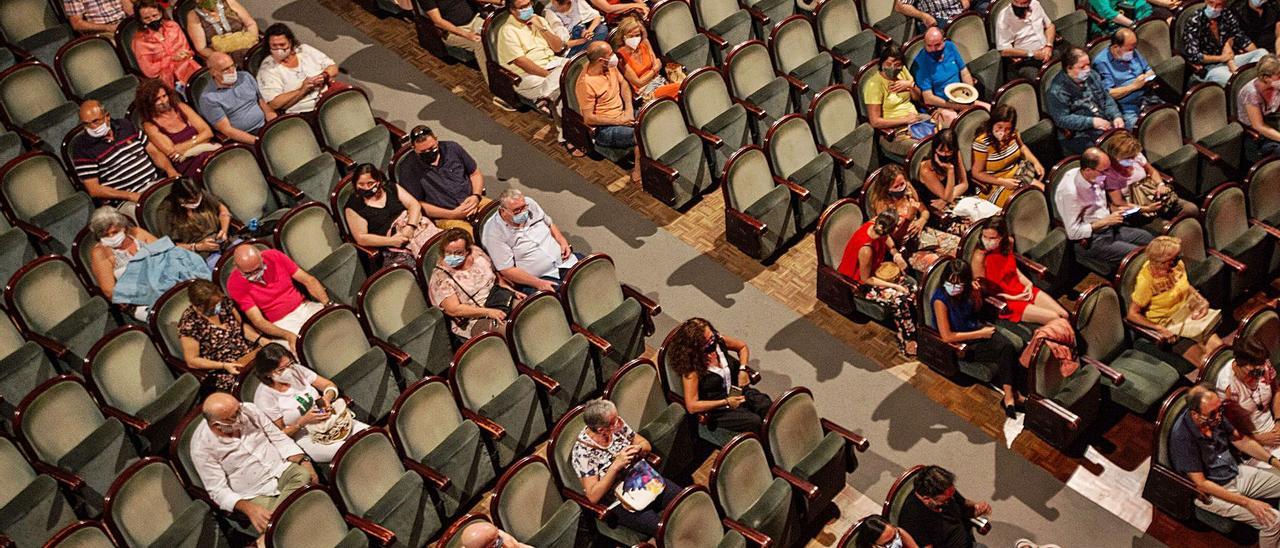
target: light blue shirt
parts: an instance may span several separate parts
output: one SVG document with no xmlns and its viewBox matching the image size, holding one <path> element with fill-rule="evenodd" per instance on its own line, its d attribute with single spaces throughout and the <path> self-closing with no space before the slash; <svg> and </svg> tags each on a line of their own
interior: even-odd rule
<svg viewBox="0 0 1280 548">
<path fill-rule="evenodd" d="M 237 71 L 237 79 L 235 84 L 228 88 L 219 87 L 216 83 L 208 87 L 199 98 L 199 112 L 212 127 L 225 118 L 229 120 L 232 127 L 250 133 L 254 133 L 265 124 L 265 114 L 258 104 L 261 96 L 257 82 L 252 75 L 244 71 Z"/>
<path fill-rule="evenodd" d="M 1150 70 L 1150 66 L 1135 48 L 1131 61 L 1123 61 L 1115 58 L 1108 46 L 1102 50 L 1093 60 L 1092 64 L 1102 81 L 1103 85 L 1108 91 L 1114 88 L 1126 85 L 1132 82 L 1139 76 Z M 1141 106 L 1146 92 L 1145 88 L 1140 88 L 1115 101 L 1122 111 L 1129 112 L 1137 111 Z"/>
</svg>

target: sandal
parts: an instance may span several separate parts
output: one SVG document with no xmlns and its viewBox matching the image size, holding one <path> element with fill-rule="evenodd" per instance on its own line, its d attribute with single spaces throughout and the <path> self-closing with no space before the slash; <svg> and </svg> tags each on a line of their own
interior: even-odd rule
<svg viewBox="0 0 1280 548">
<path fill-rule="evenodd" d="M 586 156 L 584 152 L 566 141 L 564 144 L 565 147 L 571 156 L 575 158 L 582 158 Z"/>
</svg>

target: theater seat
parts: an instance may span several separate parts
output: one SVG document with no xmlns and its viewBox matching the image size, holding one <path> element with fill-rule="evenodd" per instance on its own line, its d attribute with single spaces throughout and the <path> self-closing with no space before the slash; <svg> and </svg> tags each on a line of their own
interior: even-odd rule
<svg viewBox="0 0 1280 548">
<path fill-rule="evenodd" d="M 442 530 L 442 521 L 435 504 L 438 494 L 434 491 L 448 480 L 418 465 L 416 461 L 406 459 L 402 461 L 385 430 L 379 427 L 371 427 L 346 439 L 332 462 L 331 479 L 347 513 L 376 524 L 394 533 L 397 542 L 409 546 L 423 546 Z"/>
<path fill-rule="evenodd" d="M 113 117 L 123 117 L 131 108 L 139 82 L 138 77 L 127 72 L 122 65 L 115 49 L 109 40 L 100 36 L 85 36 L 67 43 L 59 49 L 56 57 L 55 70 L 71 95 L 78 102 L 89 100 L 98 100 Z"/>
</svg>

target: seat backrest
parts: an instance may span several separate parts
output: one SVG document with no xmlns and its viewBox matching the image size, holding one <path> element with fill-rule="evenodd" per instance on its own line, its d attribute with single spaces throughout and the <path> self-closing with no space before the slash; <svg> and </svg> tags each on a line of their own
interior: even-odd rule
<svg viewBox="0 0 1280 548">
<path fill-rule="evenodd" d="M 811 131 L 806 120 L 797 114 L 785 116 L 774 123 L 768 134 L 765 145 L 769 155 L 770 164 L 775 175 L 786 178 L 802 168 L 819 154 Z"/>
<path fill-rule="evenodd" d="M 1134 30 L 1137 37 L 1137 49 L 1140 55 L 1150 63 L 1166 60 L 1172 57 L 1170 29 L 1169 23 L 1165 19 L 1157 17 L 1150 17 L 1138 23 Z"/>
<path fill-rule="evenodd" d="M 180 359 L 184 356 L 181 345 L 178 327 L 182 315 L 190 305 L 189 297 L 187 292 L 190 282 L 180 282 L 157 299 L 152 308 L 151 318 L 149 319 L 151 332 L 156 335 L 156 341 L 167 355 Z"/>
<path fill-rule="evenodd" d="M 1204 366 L 1199 375 L 1198 382 L 1216 385 L 1219 378 L 1225 369 L 1230 367 L 1234 359 L 1234 353 L 1232 349 L 1225 346 L 1221 346 L 1208 356 Z"/>
<path fill-rule="evenodd" d="M 56 463 L 98 428 L 106 420 L 98 406 L 86 389 L 83 383 L 76 378 L 64 375 L 48 381 L 30 395 L 18 412 L 21 433 L 33 451 L 36 459 L 51 464 Z"/>
<path fill-rule="evenodd" d="M 44 334 L 86 304 L 91 298 L 67 259 L 53 256 L 46 256 L 24 266 L 14 275 L 9 284 L 12 297 L 10 308 L 29 329 L 37 333 Z"/>
<path fill-rule="evenodd" d="M 335 149 L 357 136 L 374 127 L 376 122 L 368 99 L 364 92 L 357 88 L 349 88 L 328 96 L 317 105 L 317 124 L 325 143 Z"/>
<path fill-rule="evenodd" d="M 298 345 L 303 362 L 322 376 L 332 379 L 363 356 L 370 348 L 370 344 L 366 338 L 353 309 L 347 306 L 333 306 L 313 316 L 301 329 Z"/>
<path fill-rule="evenodd" d="M 1076 329 L 1079 334 L 1084 354 L 1105 363 L 1109 361 L 1114 354 L 1126 344 L 1127 339 L 1122 318 L 1126 311 L 1122 310 L 1120 301 L 1114 289 L 1108 285 L 1098 285 L 1081 297 L 1081 302 L 1076 318 Z"/>
<path fill-rule="evenodd" d="M 1061 161 L 1050 170 L 1049 178 L 1046 182 L 1046 187 L 1044 191 L 1050 212 L 1055 220 L 1061 221 L 1061 214 L 1056 205 L 1055 201 L 1057 187 L 1061 184 L 1073 184 L 1065 180 L 1069 172 L 1080 166 L 1080 159 L 1077 155 L 1076 157 L 1070 157 Z"/>
<path fill-rule="evenodd" d="M 175 471 L 167 461 L 157 457 L 149 457 L 132 465 L 122 473 L 113 485 L 107 496 L 108 503 L 104 513 L 111 529 L 122 536 L 122 541 L 128 546 L 151 546 L 175 523 L 191 502 L 191 498 L 184 489 Z"/>
<path fill-rule="evenodd" d="M 774 61 L 775 68 L 784 73 L 790 73 L 802 64 L 812 59 L 819 54 L 815 35 L 811 24 L 808 18 L 802 15 L 794 15 L 779 23 L 775 27 L 770 38 L 769 45 Z"/>
<path fill-rule="evenodd" d="M 1261 342 L 1269 351 L 1270 358 L 1274 364 L 1280 362 L 1280 317 L 1274 309 L 1262 309 L 1247 317 L 1241 327 L 1239 336 Z"/>
<path fill-rule="evenodd" d="M 131 46 L 134 36 L 141 27 L 140 21 L 136 17 L 132 17 L 119 21 L 115 35 L 115 43 L 123 45 L 118 50 L 127 69 L 134 72 L 140 72 L 140 68 L 135 55 Z"/>
<path fill-rule="evenodd" d="M 973 142 L 982 128 L 990 118 L 989 112 L 984 109 L 976 108 L 971 108 L 958 117 L 952 126 L 957 138 L 958 155 L 966 172 L 971 171 L 973 158 L 971 151 Z"/>
<path fill-rule="evenodd" d="M 267 545 L 282 548 L 291 548 L 297 546 L 338 546 L 347 534 L 348 528 L 341 514 L 327 491 L 320 487 L 309 486 L 295 492 L 275 509 L 270 529 L 267 534 L 268 538 Z"/>
<path fill-rule="evenodd" d="M 854 92 L 853 95 L 857 109 L 858 115 L 860 119 L 869 119 L 864 99 L 866 96 L 865 88 L 873 81 L 876 74 L 880 72 L 880 64 L 878 60 L 873 60 L 859 69 L 855 80 L 852 87 Z"/>
<path fill-rule="evenodd" d="M 742 9 L 738 2 L 731 0 L 698 0 L 693 3 L 694 15 L 702 28 L 707 29 L 715 26 L 730 16 Z"/>
<path fill-rule="evenodd" d="M 824 435 L 812 396 L 807 388 L 793 388 L 783 395 L 771 408 L 765 424 L 768 447 L 774 463 L 789 472 L 820 443 Z"/>
<path fill-rule="evenodd" d="M 1238 111 L 1238 99 L 1242 88 L 1254 80 L 1258 72 L 1258 63 L 1255 62 L 1239 67 L 1237 72 L 1231 76 L 1226 87 L 1227 115 L 1230 120 L 1236 120 Z"/>
<path fill-rule="evenodd" d="M 552 293 L 546 292 L 528 297 L 514 309 L 507 327 L 507 336 L 519 360 L 527 365 L 541 363 L 562 347 L 573 335 L 569 327 L 568 320 L 559 299 Z"/>
<path fill-rule="evenodd" d="M 976 14 L 967 14 L 956 18 L 946 27 L 946 37 L 954 43 L 959 51 L 962 59 L 966 62 L 970 62 L 992 49 L 987 33 L 983 17 Z M 1044 4 L 1051 3 L 1051 0 L 1046 0 Z"/>
<path fill-rule="evenodd" d="M 754 145 L 743 148 L 734 154 L 727 165 L 724 179 L 725 191 L 729 206 L 741 212 L 776 187 L 768 161 L 762 149 Z"/>
<path fill-rule="evenodd" d="M 11 317 L 6 317 L 0 320 L 0 362 L 26 344 L 27 342 L 14 324 Z"/>
<path fill-rule="evenodd" d="M 518 375 L 509 351 L 501 336 L 493 332 L 474 338 L 461 348 L 455 358 L 451 373 L 451 382 L 458 394 L 463 407 L 474 410 L 485 405 L 515 381 Z"/>
<path fill-rule="evenodd" d="M 0 78 L 0 106 L 11 121 L 18 126 L 25 126 L 34 119 L 64 104 L 67 100 L 52 71 L 46 66 L 37 62 L 31 61 L 22 63 L 6 70 Z"/>
<path fill-rule="evenodd" d="M 50 548 L 115 548 L 116 544 L 98 521 L 79 521 L 68 526 L 59 531 L 46 545 Z"/>
<path fill-rule="evenodd" d="M 357 434 L 343 443 L 340 453 L 333 463 L 334 485 L 348 511 L 358 516 L 366 515 L 398 481 L 405 470 L 390 438 L 382 428 L 374 427 Z"/>
<path fill-rule="evenodd" d="M 1229 245 L 1250 229 L 1244 191 L 1237 186 L 1232 185 L 1212 192 L 1207 202 L 1204 216 L 1208 245 L 1215 249 L 1221 249 Z"/>
<path fill-rule="evenodd" d="M 842 200 L 830 206 L 824 214 L 817 228 L 817 236 L 819 244 L 818 255 L 820 264 L 834 269 L 838 267 L 848 242 L 865 221 L 862 209 L 855 200 Z"/>
<path fill-rule="evenodd" d="M 1226 126 L 1228 122 L 1227 115 L 1228 102 L 1224 88 L 1215 84 L 1203 84 L 1195 87 L 1187 93 L 1182 103 L 1183 121 L 1183 134 L 1193 141 L 1198 141 Z"/>
<path fill-rule="evenodd" d="M 894 2 L 882 0 L 865 0 L 859 3 L 863 10 L 864 17 L 868 24 L 875 25 L 883 21 L 891 16 L 895 13 L 894 6 Z"/>
<path fill-rule="evenodd" d="M 98 36 L 87 36 L 72 41 L 62 47 L 55 62 L 57 69 L 73 95 L 83 98 L 92 92 L 125 77 L 126 73 L 111 42 L 105 38 Z M 116 116 L 122 116 L 126 113 L 111 113 Z"/>
<path fill-rule="evenodd" d="M 934 139 L 930 136 L 912 147 L 907 158 L 907 175 L 909 180 L 914 181 L 919 181 L 919 172 L 921 164 L 931 159 L 933 153 Z M 880 183 L 880 177 L 876 177 L 872 182 L 864 185 L 866 195 L 870 195 L 870 188 Z"/>
<path fill-rule="evenodd" d="M 732 87 L 732 94 L 739 99 L 745 99 L 771 82 L 777 77 L 770 60 L 769 52 L 764 43 L 758 40 L 751 40 L 736 46 L 726 60 L 729 80 Z"/>
<path fill-rule="evenodd" d="M 932 297 L 937 289 L 941 288 L 943 275 L 946 269 L 946 260 L 936 262 L 927 269 L 920 283 L 917 305 L 920 311 L 921 324 L 937 329 L 937 325 L 932 303 Z"/>
<path fill-rule="evenodd" d="M 27 154 L 17 159 L 12 160 L 3 174 L 2 188 L 5 200 L 13 213 L 18 219 L 27 220 L 78 193 L 66 171 L 55 156 L 42 152 Z"/>
<path fill-rule="evenodd" d="M 683 0 L 666 0 L 653 6 L 649 19 L 650 37 L 658 55 L 666 55 L 674 48 L 680 45 L 698 33 L 689 4 Z"/>
<path fill-rule="evenodd" d="M 1029 81 L 1023 80 L 1016 83 L 1009 83 L 995 98 L 995 105 L 1010 105 L 1017 113 L 1017 131 L 1024 132 L 1038 123 L 1041 119 L 1039 99 L 1035 85 Z"/>
<path fill-rule="evenodd" d="M 323 154 L 319 144 L 309 123 L 300 115 L 287 115 L 271 121 L 261 132 L 258 146 L 269 174 L 282 178 L 308 162 Z"/>
<path fill-rule="evenodd" d="M 1186 47 L 1185 41 L 1186 27 L 1190 20 L 1205 7 L 1204 3 L 1199 1 L 1195 1 L 1187 4 L 1183 4 L 1181 9 L 1176 16 L 1173 23 L 1172 42 L 1173 50 L 1177 52 L 1184 52 Z"/>
<path fill-rule="evenodd" d="M 166 234 L 170 228 L 162 217 L 161 211 L 164 203 L 172 191 L 174 179 L 166 179 L 150 185 L 142 194 L 135 215 L 140 227 L 154 234 Z"/>
<path fill-rule="evenodd" d="M 1120 264 L 1117 274 L 1118 287 L 1116 288 L 1121 301 L 1121 309 L 1127 311 L 1129 308 L 1138 273 L 1147 262 L 1146 247 L 1133 250 Z"/>
<path fill-rule="evenodd" d="M 817 38 L 819 43 L 828 48 L 842 43 L 856 35 L 864 31 L 861 20 L 855 0 L 827 0 L 820 3 L 815 14 Z"/>
<path fill-rule="evenodd" d="M 16 445 L 8 437 L 0 437 L 0 507 L 5 507 L 25 490 L 38 476 Z"/>
<path fill-rule="evenodd" d="M 141 327 L 129 326 L 109 334 L 97 343 L 87 358 L 90 378 L 106 404 L 131 414 L 136 414 L 147 405 L 157 401 L 174 382 L 175 378 L 147 333 Z"/>
<path fill-rule="evenodd" d="M 584 327 L 589 326 L 613 311 L 624 302 L 623 295 L 613 262 L 607 255 L 599 254 L 585 259 L 575 266 L 565 281 L 561 289 L 573 321 Z"/>
<path fill-rule="evenodd" d="M 1174 392 L 1166 402 L 1161 411 L 1161 415 L 1157 423 L 1157 446 L 1153 456 L 1155 462 L 1166 467 L 1171 467 L 1171 463 L 1168 448 L 1169 439 L 1173 428 L 1187 409 L 1186 389 L 1182 389 Z"/>
<path fill-rule="evenodd" d="M 45 0 L 7 0 L 0 3 L 0 29 L 3 33 L 3 40 L 10 44 L 17 44 L 43 31 L 61 25 L 60 18 L 49 1 Z"/>
<path fill-rule="evenodd" d="M 701 128 L 716 117 L 730 108 L 733 104 L 726 84 L 720 72 L 711 67 L 705 67 L 692 72 L 681 85 L 680 99 L 684 115 L 688 124 L 697 128 Z"/>
<path fill-rule="evenodd" d="M 852 93 L 845 86 L 838 86 L 828 88 L 816 96 L 811 106 L 809 117 L 809 121 L 818 144 L 830 146 L 854 132 L 858 125 L 858 108 Z"/>
<path fill-rule="evenodd" d="M 988 37 L 994 38 L 996 35 L 996 29 L 997 23 L 1002 15 L 1003 11 L 1009 9 L 1012 0 L 996 0 L 990 3 L 986 25 L 986 32 Z"/>
<path fill-rule="evenodd" d="M 360 313 L 374 336 L 385 340 L 409 323 L 423 315 L 430 307 L 412 270 L 406 267 L 396 267 L 380 271 L 367 281 L 360 301 L 362 309 Z"/>
<path fill-rule="evenodd" d="M 1181 241 L 1182 255 L 1187 261 L 1201 261 L 1207 257 L 1203 226 L 1197 217 L 1183 217 L 1170 225 L 1167 230 L 1168 235 L 1176 237 Z"/>
<path fill-rule="evenodd" d="M 546 454 L 551 461 L 549 466 L 561 485 L 576 493 L 583 493 L 582 485 L 572 465 L 572 451 L 578 437 L 585 428 L 585 423 L 582 406 L 578 406 L 565 413 L 557 423 L 550 436 Z M 640 425 L 628 425 L 635 429 Z"/>
<path fill-rule="evenodd" d="M 1006 203 L 1005 214 L 1011 232 L 1015 238 L 1015 250 L 1020 253 L 1024 253 L 1045 239 L 1051 227 L 1051 215 L 1049 211 L 1047 199 L 1043 191 L 1032 188 L 1022 190 L 1011 197 L 1010 201 Z"/>
<path fill-rule="evenodd" d="M 680 143 L 689 133 L 678 103 L 670 98 L 660 98 L 650 102 L 643 108 L 638 117 L 639 137 L 644 148 L 642 152 L 649 158 L 658 158 Z"/>
<path fill-rule="evenodd" d="M 713 493 L 727 517 L 737 520 L 756 503 L 773 482 L 773 477 L 762 445 L 756 435 L 748 433 L 737 437 L 724 447 L 716 460 L 709 483 Z"/>
<path fill-rule="evenodd" d="M 302 269 L 310 269 L 328 257 L 343 244 L 337 225 L 324 206 L 315 202 L 296 207 L 282 218 L 276 228 L 276 247 L 285 253 Z"/>
<path fill-rule="evenodd" d="M 1184 144 L 1181 120 L 1181 116 L 1178 109 L 1171 105 L 1163 105 L 1147 111 L 1141 117 L 1137 130 L 1137 136 L 1143 147 L 1145 153 L 1151 161 L 1158 161 L 1181 148 Z"/>
<path fill-rule="evenodd" d="M 657 367 L 645 358 L 633 362 L 619 370 L 610 381 L 608 397 L 615 405 L 619 416 L 634 428 L 641 428 L 659 416 L 667 406 Z"/>
<path fill-rule="evenodd" d="M 200 478 L 190 453 L 190 445 L 193 437 L 198 428 L 206 423 L 201 411 L 193 410 L 176 428 L 171 437 L 170 458 L 178 469 L 181 475 L 190 486 L 203 490 L 204 484 Z"/>
<path fill-rule="evenodd" d="M 400 397 L 393 408 L 391 417 L 388 421 L 405 456 L 419 462 L 449 436 L 463 420 L 457 408 L 447 383 L 438 378 L 427 378 L 416 383 L 405 391 Z"/>
<path fill-rule="evenodd" d="M 1045 0 L 1041 2 L 1046 14 L 1051 21 L 1056 20 L 1077 10 L 1077 4 L 1072 0 Z"/>
<path fill-rule="evenodd" d="M 563 502 L 547 464 L 541 457 L 531 456 L 517 462 L 502 476 L 495 487 L 490 510 L 496 523 L 499 527 L 517 538 L 528 539 L 541 529 Z"/>
<path fill-rule="evenodd" d="M 1270 219 L 1280 213 L 1280 158 L 1272 157 L 1254 165 L 1250 172 L 1247 184 L 1250 212 L 1251 218 Z"/>
<path fill-rule="evenodd" d="M 677 497 L 663 514 L 656 540 L 659 548 L 715 548 L 720 545 L 725 535 L 723 527 L 711 496 L 701 486 L 689 487 Z"/>
<path fill-rule="evenodd" d="M 211 155 L 200 172 L 200 178 L 205 188 L 220 200 L 228 209 L 234 218 L 245 223 L 252 219 L 261 217 L 279 208 L 279 204 L 265 178 L 253 153 L 249 148 L 242 145 L 232 145 L 223 147 Z"/>
<path fill-rule="evenodd" d="M 907 500 L 914 492 L 914 483 L 923 466 L 917 465 L 906 470 L 894 483 L 887 494 L 885 505 L 885 518 L 890 523 L 898 523 L 901 510 Z"/>
<path fill-rule="evenodd" d="M 581 112 L 576 91 L 577 84 L 582 74 L 590 62 L 585 51 L 571 57 L 562 69 L 560 89 L 565 106 L 573 112 Z"/>
<path fill-rule="evenodd" d="M 1056 76 L 1063 70 L 1061 60 L 1056 59 L 1042 68 L 1040 74 L 1038 82 L 1039 101 L 1041 105 L 1047 105 L 1048 90 Z"/>
</svg>

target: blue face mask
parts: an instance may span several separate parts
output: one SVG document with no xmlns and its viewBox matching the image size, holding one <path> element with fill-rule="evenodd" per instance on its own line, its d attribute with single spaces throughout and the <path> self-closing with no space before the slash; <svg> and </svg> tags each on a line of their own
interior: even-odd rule
<svg viewBox="0 0 1280 548">
<path fill-rule="evenodd" d="M 532 6 L 528 6 L 518 11 L 517 16 L 521 21 L 528 21 L 535 15 L 534 10 Z"/>
<path fill-rule="evenodd" d="M 1210 19 L 1215 19 L 1221 14 L 1220 10 L 1207 6 L 1202 10 L 1205 16 Z"/>
<path fill-rule="evenodd" d="M 1261 8 L 1265 4 L 1266 0 L 1249 0 L 1249 5 L 1254 8 Z"/>
<path fill-rule="evenodd" d="M 451 268 L 457 268 L 462 265 L 465 261 L 465 255 L 446 254 L 443 258 L 444 263 Z"/>
<path fill-rule="evenodd" d="M 964 288 L 963 284 L 948 282 L 944 282 L 944 288 L 947 293 L 952 296 L 958 296 L 963 292 Z"/>
<path fill-rule="evenodd" d="M 517 225 L 522 225 L 526 224 L 529 220 L 529 213 L 527 210 L 512 216 L 512 222 Z"/>
<path fill-rule="evenodd" d="M 223 305 L 222 301 L 217 302 L 212 310 L 213 316 L 220 316 L 223 310 Z"/>
<path fill-rule="evenodd" d="M 1131 51 L 1128 52 L 1125 52 L 1118 55 L 1116 59 L 1120 61 L 1131 61 L 1135 54 Z"/>
</svg>

